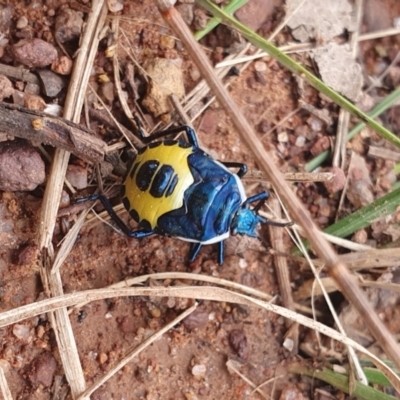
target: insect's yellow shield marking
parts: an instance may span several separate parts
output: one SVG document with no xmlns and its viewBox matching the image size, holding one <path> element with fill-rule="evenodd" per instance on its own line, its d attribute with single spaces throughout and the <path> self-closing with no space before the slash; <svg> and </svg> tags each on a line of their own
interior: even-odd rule
<svg viewBox="0 0 400 400">
<path fill-rule="evenodd" d="M 143 153 L 138 155 L 133 165 L 139 164 L 132 179 L 129 172 L 125 182 L 125 197 L 127 197 L 130 203 L 131 209 L 133 209 L 138 213 L 140 220 L 144 219 L 148 221 L 153 229 L 157 226 L 157 221 L 160 216 L 170 211 L 178 209 L 183 206 L 184 194 L 187 188 L 193 184 L 194 180 L 188 164 L 188 156 L 193 152 L 193 148 L 181 148 L 178 144 L 170 145 L 166 145 L 163 143 L 158 146 L 153 148 L 147 148 Z M 157 198 L 153 197 L 150 193 L 151 183 L 146 191 L 140 190 L 136 183 L 136 176 L 142 164 L 151 160 L 156 160 L 160 163 L 157 170 L 153 176 L 152 181 L 160 168 L 164 165 L 170 165 L 174 170 L 178 178 L 175 188 L 170 196 Z"/>
</svg>

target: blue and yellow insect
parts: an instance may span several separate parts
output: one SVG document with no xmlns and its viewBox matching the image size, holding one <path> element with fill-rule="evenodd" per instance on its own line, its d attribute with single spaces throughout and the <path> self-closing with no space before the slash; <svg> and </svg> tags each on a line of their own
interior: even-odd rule
<svg viewBox="0 0 400 400">
<path fill-rule="evenodd" d="M 241 179 L 247 171 L 246 164 L 231 162 L 220 162 L 213 159 L 199 147 L 195 131 L 187 125 L 174 128 L 158 132 L 146 138 L 141 131 L 141 139 L 148 145 L 143 147 L 133 159 L 121 189 L 121 197 L 124 205 L 130 215 L 139 225 L 139 230 L 130 230 L 114 211 L 108 199 L 103 195 L 93 195 L 77 201 L 100 200 L 116 224 L 127 236 L 138 239 L 155 234 L 177 238 L 192 243 L 189 256 L 191 262 L 195 259 L 202 245 L 218 243 L 218 264 L 224 264 L 224 240 L 231 235 L 239 234 L 257 237 L 256 230 L 260 222 L 280 226 L 289 225 L 268 221 L 257 213 L 269 195 L 264 191 L 254 196 L 247 198 Z M 188 141 L 176 140 L 153 141 L 181 131 L 186 131 Z M 229 168 L 239 168 L 237 173 L 230 172 Z M 258 202 L 253 209 L 248 208 L 250 204 Z"/>
</svg>

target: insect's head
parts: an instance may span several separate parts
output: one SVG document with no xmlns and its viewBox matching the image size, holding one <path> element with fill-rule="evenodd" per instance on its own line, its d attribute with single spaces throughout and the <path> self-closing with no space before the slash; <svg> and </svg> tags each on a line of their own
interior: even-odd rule
<svg viewBox="0 0 400 400">
<path fill-rule="evenodd" d="M 262 217 L 255 211 L 251 209 L 246 206 L 242 206 L 237 212 L 235 216 L 232 221 L 231 227 L 231 231 L 232 235 L 238 234 L 251 236 L 252 237 L 258 238 L 258 235 L 256 234 L 256 230 L 260 222 L 261 223 L 265 223 L 268 221 Z"/>
</svg>

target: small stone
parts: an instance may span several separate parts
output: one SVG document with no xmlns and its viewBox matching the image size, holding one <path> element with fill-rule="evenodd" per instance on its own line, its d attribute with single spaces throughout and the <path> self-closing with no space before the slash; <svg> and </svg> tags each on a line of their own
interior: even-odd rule
<svg viewBox="0 0 400 400">
<path fill-rule="evenodd" d="M 160 58 L 156 58 L 146 63 L 144 68 L 150 77 L 145 98 L 142 103 L 149 111 L 153 113 L 155 117 L 165 114 L 171 111 L 171 106 L 169 98 L 171 94 L 175 94 L 179 99 L 183 96 L 185 92 L 183 81 L 183 74 L 181 69 L 172 60 Z"/>
<path fill-rule="evenodd" d="M 366 230 L 365 229 L 361 229 L 361 230 L 355 232 L 352 238 L 353 241 L 360 244 L 364 244 L 367 242 L 368 238 L 368 234 Z"/>
<path fill-rule="evenodd" d="M 229 334 L 229 342 L 232 348 L 237 352 L 238 356 L 244 360 L 247 360 L 249 355 L 249 348 L 247 338 L 243 330 L 241 329 L 233 329 Z"/>
<path fill-rule="evenodd" d="M 199 80 L 201 76 L 200 72 L 197 68 L 190 70 L 190 75 L 193 81 L 195 82 Z"/>
<path fill-rule="evenodd" d="M 46 69 L 42 69 L 37 71 L 42 89 L 45 95 L 49 97 L 56 97 L 66 85 L 66 83 L 63 78 L 50 70 Z"/>
<path fill-rule="evenodd" d="M 46 351 L 39 355 L 31 364 L 30 370 L 28 372 L 28 377 L 31 382 L 36 385 L 41 384 L 46 387 L 50 387 L 53 381 L 54 375 L 56 370 L 57 364 L 55 359 L 51 352 Z"/>
<path fill-rule="evenodd" d="M 34 39 L 24 39 L 15 44 L 10 47 L 10 54 L 13 59 L 18 62 L 29 67 L 41 68 L 51 64 L 57 57 L 57 51 L 55 47 L 49 43 L 41 39 L 36 38 Z"/>
<path fill-rule="evenodd" d="M 209 18 L 205 12 L 201 9 L 195 9 L 194 11 L 193 28 L 196 30 L 201 30 L 205 28 L 208 22 Z"/>
<path fill-rule="evenodd" d="M 4 75 L 0 75 L 0 101 L 2 101 L 6 98 L 10 97 L 14 93 L 15 89 L 14 89 L 12 84 L 10 80 L 5 76 Z"/>
<path fill-rule="evenodd" d="M 23 247 L 23 248 L 18 255 L 18 264 L 21 265 L 27 265 L 27 266 L 32 264 L 37 260 L 39 253 L 37 246 L 33 244 L 29 245 L 27 245 Z"/>
<path fill-rule="evenodd" d="M 295 141 L 295 146 L 298 147 L 303 147 L 306 141 L 306 138 L 303 136 L 298 136 Z"/>
<path fill-rule="evenodd" d="M 166 36 L 163 35 L 160 40 L 160 47 L 163 49 L 173 49 L 175 46 L 175 39 L 171 36 L 168 35 Z"/>
<path fill-rule="evenodd" d="M 13 140 L 0 143 L 0 190 L 9 191 L 29 191 L 33 190 L 39 185 L 43 183 L 45 179 L 45 165 L 38 152 L 27 142 L 23 140 Z"/>
<path fill-rule="evenodd" d="M 287 131 L 283 131 L 279 133 L 278 132 L 277 138 L 279 140 L 277 141 L 281 143 L 288 142 L 288 133 Z"/>
<path fill-rule="evenodd" d="M 76 38 L 80 37 L 82 29 L 83 23 L 83 13 L 70 9 L 66 8 L 60 12 L 56 19 L 55 26 L 55 36 L 60 43 L 65 43 Z"/>
<path fill-rule="evenodd" d="M 87 180 L 87 169 L 77 165 L 70 164 L 67 168 L 66 177 L 71 184 L 73 186 L 77 189 L 82 189 L 86 188 L 88 183 Z"/>
<path fill-rule="evenodd" d="M 206 372 L 206 366 L 204 365 L 194 365 L 192 368 L 192 375 L 196 377 L 204 377 Z"/>
<path fill-rule="evenodd" d="M 325 136 L 319 137 L 310 149 L 311 154 L 314 156 L 315 156 L 330 148 L 330 142 L 329 137 Z"/>
<path fill-rule="evenodd" d="M 70 58 L 64 55 L 54 61 L 51 66 L 51 70 L 56 73 L 62 75 L 70 75 L 72 70 L 73 62 Z"/>
<path fill-rule="evenodd" d="M 124 7 L 123 2 L 123 0 L 107 0 L 107 5 L 110 12 L 117 12 L 122 11 Z"/>
<path fill-rule="evenodd" d="M 101 93 L 107 103 L 110 104 L 114 101 L 115 96 L 114 95 L 114 83 L 110 81 L 108 82 L 106 82 L 101 85 Z"/>
<path fill-rule="evenodd" d="M 321 131 L 323 127 L 323 123 L 320 119 L 313 116 L 312 115 L 309 119 L 308 117 L 307 123 L 314 132 L 319 132 Z"/>
<path fill-rule="evenodd" d="M 181 15 L 182 19 L 186 22 L 186 24 L 190 26 L 192 24 L 194 16 L 193 9 L 193 4 L 180 4 L 176 6 L 176 8 Z"/>
<path fill-rule="evenodd" d="M 289 351 L 293 351 L 294 347 L 294 341 L 292 339 L 288 338 L 286 338 L 283 343 L 283 347 Z"/>
<path fill-rule="evenodd" d="M 260 72 L 265 72 L 267 69 L 267 64 L 265 62 L 261 61 L 257 61 L 254 63 L 254 67 L 255 71 Z"/>
<path fill-rule="evenodd" d="M 98 357 L 99 364 L 102 365 L 108 361 L 108 357 L 107 354 L 103 353 L 100 353 Z"/>
<path fill-rule="evenodd" d="M 25 16 L 21 16 L 17 21 L 16 25 L 17 29 L 23 29 L 27 27 L 28 25 L 28 20 Z"/>
<path fill-rule="evenodd" d="M 62 193 L 59 206 L 60 210 L 62 208 L 68 207 L 69 206 L 71 202 L 70 195 L 64 190 L 63 189 Z"/>
<path fill-rule="evenodd" d="M 0 4 L 0 32 L 1 36 L 6 35 L 7 35 L 8 32 L 11 26 L 12 19 L 13 13 L 13 8 L 11 5 L 7 4 Z"/>
<path fill-rule="evenodd" d="M 183 323 L 185 327 L 191 330 L 194 329 L 204 327 L 208 322 L 208 314 L 207 312 L 200 309 L 198 309 L 194 311 L 194 312 L 184 319 Z"/>
<path fill-rule="evenodd" d="M 282 392 L 279 398 L 279 400 L 304 400 L 304 397 L 300 390 L 299 390 L 296 388 L 285 388 Z"/>
<path fill-rule="evenodd" d="M 325 172 L 329 172 L 333 174 L 333 179 L 327 182 L 324 182 L 324 185 L 328 193 L 334 194 L 343 189 L 346 181 L 346 177 L 344 171 L 340 168 L 336 167 L 326 168 Z"/>
<path fill-rule="evenodd" d="M 30 335 L 30 329 L 28 326 L 21 324 L 15 324 L 13 327 L 13 333 L 15 337 L 21 340 L 28 340 L 28 339 Z"/>
<path fill-rule="evenodd" d="M 31 110 L 44 111 L 46 108 L 46 104 L 44 100 L 39 96 L 26 94 L 24 97 L 24 107 L 25 107 Z"/>
</svg>

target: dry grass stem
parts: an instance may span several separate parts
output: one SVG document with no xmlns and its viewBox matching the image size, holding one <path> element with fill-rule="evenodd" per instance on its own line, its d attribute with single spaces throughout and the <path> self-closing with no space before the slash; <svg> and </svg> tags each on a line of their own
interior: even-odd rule
<svg viewBox="0 0 400 400">
<path fill-rule="evenodd" d="M 4 371 L 4 370 L 1 366 L 0 369 L 0 390 L 2 394 L 4 400 L 13 400 L 13 398 L 10 390 L 8 384 Z"/>
<path fill-rule="evenodd" d="M 138 346 L 131 351 L 118 363 L 109 371 L 93 385 L 84 392 L 77 400 L 83 400 L 90 397 L 90 395 L 125 366 L 127 364 L 148 347 L 157 340 L 165 333 L 171 329 L 189 315 L 197 308 L 197 304 L 196 304 L 186 310 L 172 321 L 166 325 L 161 329 L 143 342 Z"/>
<path fill-rule="evenodd" d="M 68 294 L 54 297 L 4 312 L 0 314 L 0 327 L 9 325 L 34 316 L 47 312 L 54 311 L 60 308 L 75 306 L 75 304 L 100 300 L 107 298 L 133 296 L 177 297 L 195 299 L 200 299 L 240 304 L 259 307 L 267 311 L 273 312 L 290 319 L 331 338 L 351 347 L 369 357 L 374 364 L 385 374 L 397 390 L 400 390 L 400 379 L 391 368 L 386 365 L 377 357 L 357 343 L 339 332 L 333 329 L 302 315 L 282 307 L 251 297 L 224 289 L 205 286 L 201 287 L 186 286 L 182 287 L 166 287 L 106 289 L 101 289 L 91 290 Z"/>
<path fill-rule="evenodd" d="M 391 160 L 396 162 L 400 162 L 400 152 L 391 150 L 390 149 L 374 146 L 369 146 L 368 151 L 368 156 L 385 159 L 386 160 Z"/>
<path fill-rule="evenodd" d="M 256 392 L 260 394 L 263 398 L 270 399 L 270 396 L 263 392 L 260 387 L 254 384 L 253 382 L 240 372 L 238 368 L 236 368 L 236 362 L 232 360 L 228 360 L 225 365 L 230 373 L 234 373 L 237 375 L 252 388 L 253 388 L 253 392 Z"/>
<path fill-rule="evenodd" d="M 346 163 L 346 150 L 348 129 L 350 120 L 350 113 L 342 108 L 339 113 L 338 124 L 336 139 L 333 151 L 332 165 L 336 167 L 344 168 Z M 355 0 L 356 18 L 356 26 L 354 30 L 351 34 L 349 42 L 352 52 L 352 57 L 356 59 L 358 52 L 358 43 L 359 31 L 362 23 L 363 9 L 363 0 Z"/>
</svg>

